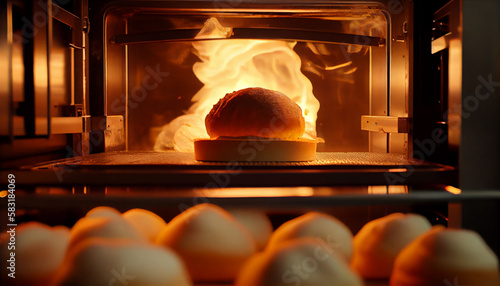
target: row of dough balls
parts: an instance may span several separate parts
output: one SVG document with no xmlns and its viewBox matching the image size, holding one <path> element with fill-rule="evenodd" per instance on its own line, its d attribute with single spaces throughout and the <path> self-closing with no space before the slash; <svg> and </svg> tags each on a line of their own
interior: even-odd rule
<svg viewBox="0 0 500 286">
<path fill-rule="evenodd" d="M 418 215 L 397 213 L 369 222 L 354 236 L 342 222 L 331 216 L 315 212 L 308 213 L 285 223 L 274 232 L 268 217 L 258 212 L 240 210 L 228 211 L 212 204 L 201 204 L 182 212 L 167 224 L 162 218 L 147 210 L 135 209 L 122 213 L 108 207 L 99 207 L 90 211 L 70 229 L 61 226 L 51 227 L 35 222 L 20 225 L 16 231 L 16 279 L 6 280 L 8 268 L 2 269 L 1 285 L 41 285 L 180 285 L 192 285 L 196 282 L 222 282 L 233 281 L 236 286 L 321 285 L 364 285 L 363 279 L 390 279 L 390 286 L 420 286 L 453 284 L 479 286 L 500 285 L 498 260 L 479 235 L 472 231 L 447 229 L 443 227 L 431 227 L 426 219 Z M 2 260 L 8 257 L 8 232 L 0 240 Z"/>
</svg>

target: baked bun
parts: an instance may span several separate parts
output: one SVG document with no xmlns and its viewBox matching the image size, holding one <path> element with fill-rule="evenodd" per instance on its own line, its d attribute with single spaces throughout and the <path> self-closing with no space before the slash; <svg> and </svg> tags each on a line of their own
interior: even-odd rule
<svg viewBox="0 0 500 286">
<path fill-rule="evenodd" d="M 390 286 L 422 286 L 445 285 L 490 286 L 500 286 L 499 262 L 494 253 L 477 233 L 473 231 L 460 229 L 447 229 L 441 226 L 435 226 L 429 231 L 419 237 L 402 250 L 396 258 L 390 280 Z"/>
<path fill-rule="evenodd" d="M 371 221 L 364 225 L 361 229 L 355 236 L 353 241 L 354 247 L 354 251 L 351 263 L 351 267 L 364 278 L 375 279 L 389 278 L 391 274 L 394 261 L 401 250 L 419 236 L 431 229 L 431 225 L 424 216 L 413 214 L 409 214 L 395 213 L 390 215 L 377 219 Z"/>
<path fill-rule="evenodd" d="M 227 94 L 214 105 L 212 109 L 206 117 L 205 122 L 207 133 L 212 138 L 223 137 L 243 137 L 250 136 L 279 139 L 297 139 L 303 136 L 305 128 L 305 121 L 300 107 L 288 97 L 281 92 L 255 87 L 240 90 Z"/>
</svg>

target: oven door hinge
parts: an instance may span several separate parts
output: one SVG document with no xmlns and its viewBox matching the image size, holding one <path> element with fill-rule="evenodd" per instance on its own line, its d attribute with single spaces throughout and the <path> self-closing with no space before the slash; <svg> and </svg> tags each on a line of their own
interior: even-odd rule
<svg viewBox="0 0 500 286">
<path fill-rule="evenodd" d="M 410 126 L 410 121 L 408 117 L 384 116 L 378 116 L 362 115 L 361 118 L 361 128 L 362 130 L 378 132 L 387 133 L 409 133 Z"/>
<path fill-rule="evenodd" d="M 83 17 L 82 20 L 82 31 L 85 33 L 89 33 L 90 29 L 90 22 L 88 17 Z"/>
</svg>

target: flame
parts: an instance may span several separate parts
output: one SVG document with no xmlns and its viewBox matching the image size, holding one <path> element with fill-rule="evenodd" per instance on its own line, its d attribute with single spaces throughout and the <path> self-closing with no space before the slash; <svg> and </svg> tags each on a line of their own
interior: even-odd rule
<svg viewBox="0 0 500 286">
<path fill-rule="evenodd" d="M 193 140 L 201 138 L 208 138 L 205 128 L 205 117 L 211 109 L 225 94 L 248 87 L 261 87 L 282 92 L 288 96 L 301 107 L 306 123 L 305 138 L 316 139 L 316 121 L 319 108 L 319 102 L 313 95 L 311 82 L 301 72 L 301 58 L 292 50 L 296 42 L 291 42 L 272 40 L 250 40 L 228 39 L 232 33 L 232 29 L 224 27 L 214 18 L 210 18 L 195 38 L 200 39 L 218 39 L 216 40 L 197 41 L 192 44 L 201 61 L 194 64 L 193 72 L 204 85 L 192 98 L 193 104 L 184 115 L 178 117 L 164 127 L 157 139 L 155 146 L 156 151 L 171 149 L 184 152 L 193 152 Z"/>
</svg>

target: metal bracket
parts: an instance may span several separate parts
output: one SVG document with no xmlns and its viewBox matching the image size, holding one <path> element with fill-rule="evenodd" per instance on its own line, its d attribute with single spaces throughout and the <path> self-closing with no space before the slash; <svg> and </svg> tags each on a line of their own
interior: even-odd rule
<svg viewBox="0 0 500 286">
<path fill-rule="evenodd" d="M 100 116 L 92 117 L 91 120 L 91 129 L 94 130 L 117 130 L 124 129 L 123 116 L 119 115 L 114 115 L 110 116 Z"/>
<path fill-rule="evenodd" d="M 125 134 L 124 121 L 123 116 L 114 115 L 112 116 L 99 116 L 90 118 L 91 129 L 90 136 L 90 142 L 92 146 L 92 153 L 108 152 L 113 151 L 124 150 L 126 149 Z"/>
<path fill-rule="evenodd" d="M 361 128 L 362 130 L 378 132 L 389 133 L 409 133 L 409 117 L 381 116 L 376 116 L 362 115 L 361 118 Z"/>
</svg>

